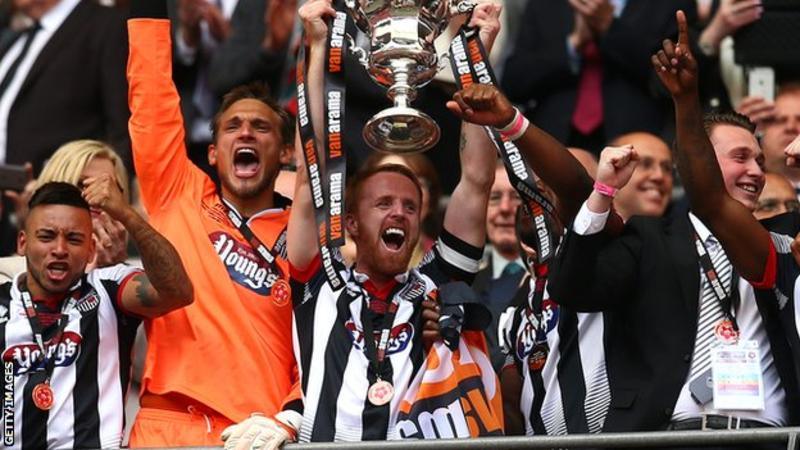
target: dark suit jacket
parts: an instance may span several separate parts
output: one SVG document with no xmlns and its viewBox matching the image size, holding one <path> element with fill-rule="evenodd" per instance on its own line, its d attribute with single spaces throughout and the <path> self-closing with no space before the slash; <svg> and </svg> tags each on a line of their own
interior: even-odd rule
<svg viewBox="0 0 800 450">
<path fill-rule="evenodd" d="M 60 145 L 72 140 L 90 138 L 106 141 L 118 152 L 131 170 L 130 143 L 127 128 L 128 117 L 126 69 L 128 48 L 124 14 L 118 10 L 100 6 L 89 0 L 83 0 L 75 8 L 49 40 L 32 66 L 11 108 L 8 124 L 7 162 L 11 164 L 33 163 L 37 173 L 44 162 Z M 0 56 L 8 50 L 7 46 L 0 50 Z"/>
<path fill-rule="evenodd" d="M 604 133 L 607 140 L 629 131 L 649 131 L 656 134 L 661 132 L 665 118 L 664 105 L 656 97 L 656 85 L 650 57 L 661 45 L 662 40 L 677 33 L 675 12 L 679 7 L 688 13 L 696 9 L 692 0 L 629 0 L 620 17 L 615 19 L 605 35 L 597 43 L 602 56 L 603 70 Z M 566 0 L 530 0 L 524 14 L 520 31 L 516 38 L 513 51 L 506 63 L 502 84 L 503 89 L 513 102 L 525 105 L 536 103 L 527 115 L 535 124 L 563 142 L 568 142 L 572 114 L 576 104 L 579 75 L 571 70 L 566 41 L 573 27 L 574 12 Z"/>
<path fill-rule="evenodd" d="M 613 239 L 603 233 L 587 236 L 568 233 L 551 268 L 548 288 L 551 296 L 561 304 L 579 311 L 607 311 L 605 331 L 607 367 L 612 398 L 604 431 L 642 431 L 663 429 L 669 421 L 681 389 L 689 373 L 696 334 L 700 278 L 698 258 L 694 244 L 692 226 L 686 214 L 662 218 L 634 217 L 627 223 L 621 236 Z M 766 328 L 777 369 L 786 393 L 790 424 L 797 424 L 800 417 L 800 399 L 796 371 L 784 330 L 780 324 L 776 301 L 761 301 L 764 292 L 756 291 L 759 309 Z"/>
</svg>

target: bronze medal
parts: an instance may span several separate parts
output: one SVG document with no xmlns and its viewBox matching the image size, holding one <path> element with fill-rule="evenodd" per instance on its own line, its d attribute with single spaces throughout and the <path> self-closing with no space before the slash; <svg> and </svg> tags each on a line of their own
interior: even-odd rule
<svg viewBox="0 0 800 450">
<path fill-rule="evenodd" d="M 369 387 L 367 394 L 368 399 L 370 403 L 376 406 L 382 406 L 390 402 L 394 395 L 394 389 L 391 383 L 384 380 L 379 379 Z"/>
<path fill-rule="evenodd" d="M 32 391 L 32 399 L 35 406 L 39 409 L 45 411 L 52 408 L 54 401 L 54 394 L 52 389 L 48 383 L 44 382 L 36 385 Z"/>
</svg>

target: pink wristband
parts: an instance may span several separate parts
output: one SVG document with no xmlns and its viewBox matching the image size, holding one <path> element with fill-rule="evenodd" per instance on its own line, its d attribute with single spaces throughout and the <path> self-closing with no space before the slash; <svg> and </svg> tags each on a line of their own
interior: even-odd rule
<svg viewBox="0 0 800 450">
<path fill-rule="evenodd" d="M 618 191 L 618 189 L 606 184 L 599 181 L 595 181 L 593 187 L 594 190 L 603 195 L 610 198 L 614 198 Z"/>
<path fill-rule="evenodd" d="M 497 129 L 501 136 L 508 141 L 514 141 L 523 135 L 529 126 L 529 121 L 522 115 L 518 109 L 515 108 L 515 114 L 514 118 L 507 126 Z"/>
</svg>

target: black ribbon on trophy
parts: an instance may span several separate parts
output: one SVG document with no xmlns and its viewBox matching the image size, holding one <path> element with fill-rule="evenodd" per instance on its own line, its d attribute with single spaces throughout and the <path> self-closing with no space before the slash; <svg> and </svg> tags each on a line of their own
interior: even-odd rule
<svg viewBox="0 0 800 450">
<path fill-rule="evenodd" d="M 556 243 L 555 238 L 549 227 L 547 214 L 554 218 L 556 214 L 554 206 L 541 192 L 536 185 L 534 175 L 525 162 L 523 157 L 512 141 L 503 139 L 499 132 L 491 127 L 484 127 L 502 159 L 511 183 L 517 191 L 523 201 L 522 205 L 533 219 L 537 237 L 537 258 L 540 263 L 544 263 L 554 255 Z M 459 90 L 475 83 L 496 85 L 496 78 L 491 67 L 486 51 L 480 39 L 477 28 L 470 27 L 465 24 L 454 37 L 450 47 L 450 61 L 454 77 Z"/>
<path fill-rule="evenodd" d="M 344 124 L 345 90 L 344 67 L 344 58 L 347 52 L 347 41 L 345 34 L 347 15 L 342 1 L 338 1 L 333 4 L 337 14 L 329 25 L 324 73 L 324 165 L 320 165 L 320 155 L 316 144 L 314 130 L 308 103 L 306 79 L 307 71 L 304 45 L 300 47 L 297 60 L 297 83 L 298 121 L 305 164 L 309 180 L 316 221 L 320 255 L 325 275 L 333 290 L 337 290 L 345 286 L 344 281 L 333 263 L 335 250 L 344 244 L 344 191 L 346 172 L 345 150 L 342 135 Z"/>
</svg>

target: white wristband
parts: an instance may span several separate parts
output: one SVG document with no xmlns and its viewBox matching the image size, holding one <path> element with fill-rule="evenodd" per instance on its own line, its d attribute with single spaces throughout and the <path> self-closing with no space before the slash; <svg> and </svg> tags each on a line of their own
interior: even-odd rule
<svg viewBox="0 0 800 450">
<path fill-rule="evenodd" d="M 523 115 L 520 112 L 516 107 L 515 110 L 515 115 L 513 120 L 509 124 L 502 128 L 496 129 L 506 141 L 514 141 L 520 138 L 527 130 L 530 124 L 527 118 Z"/>
</svg>

